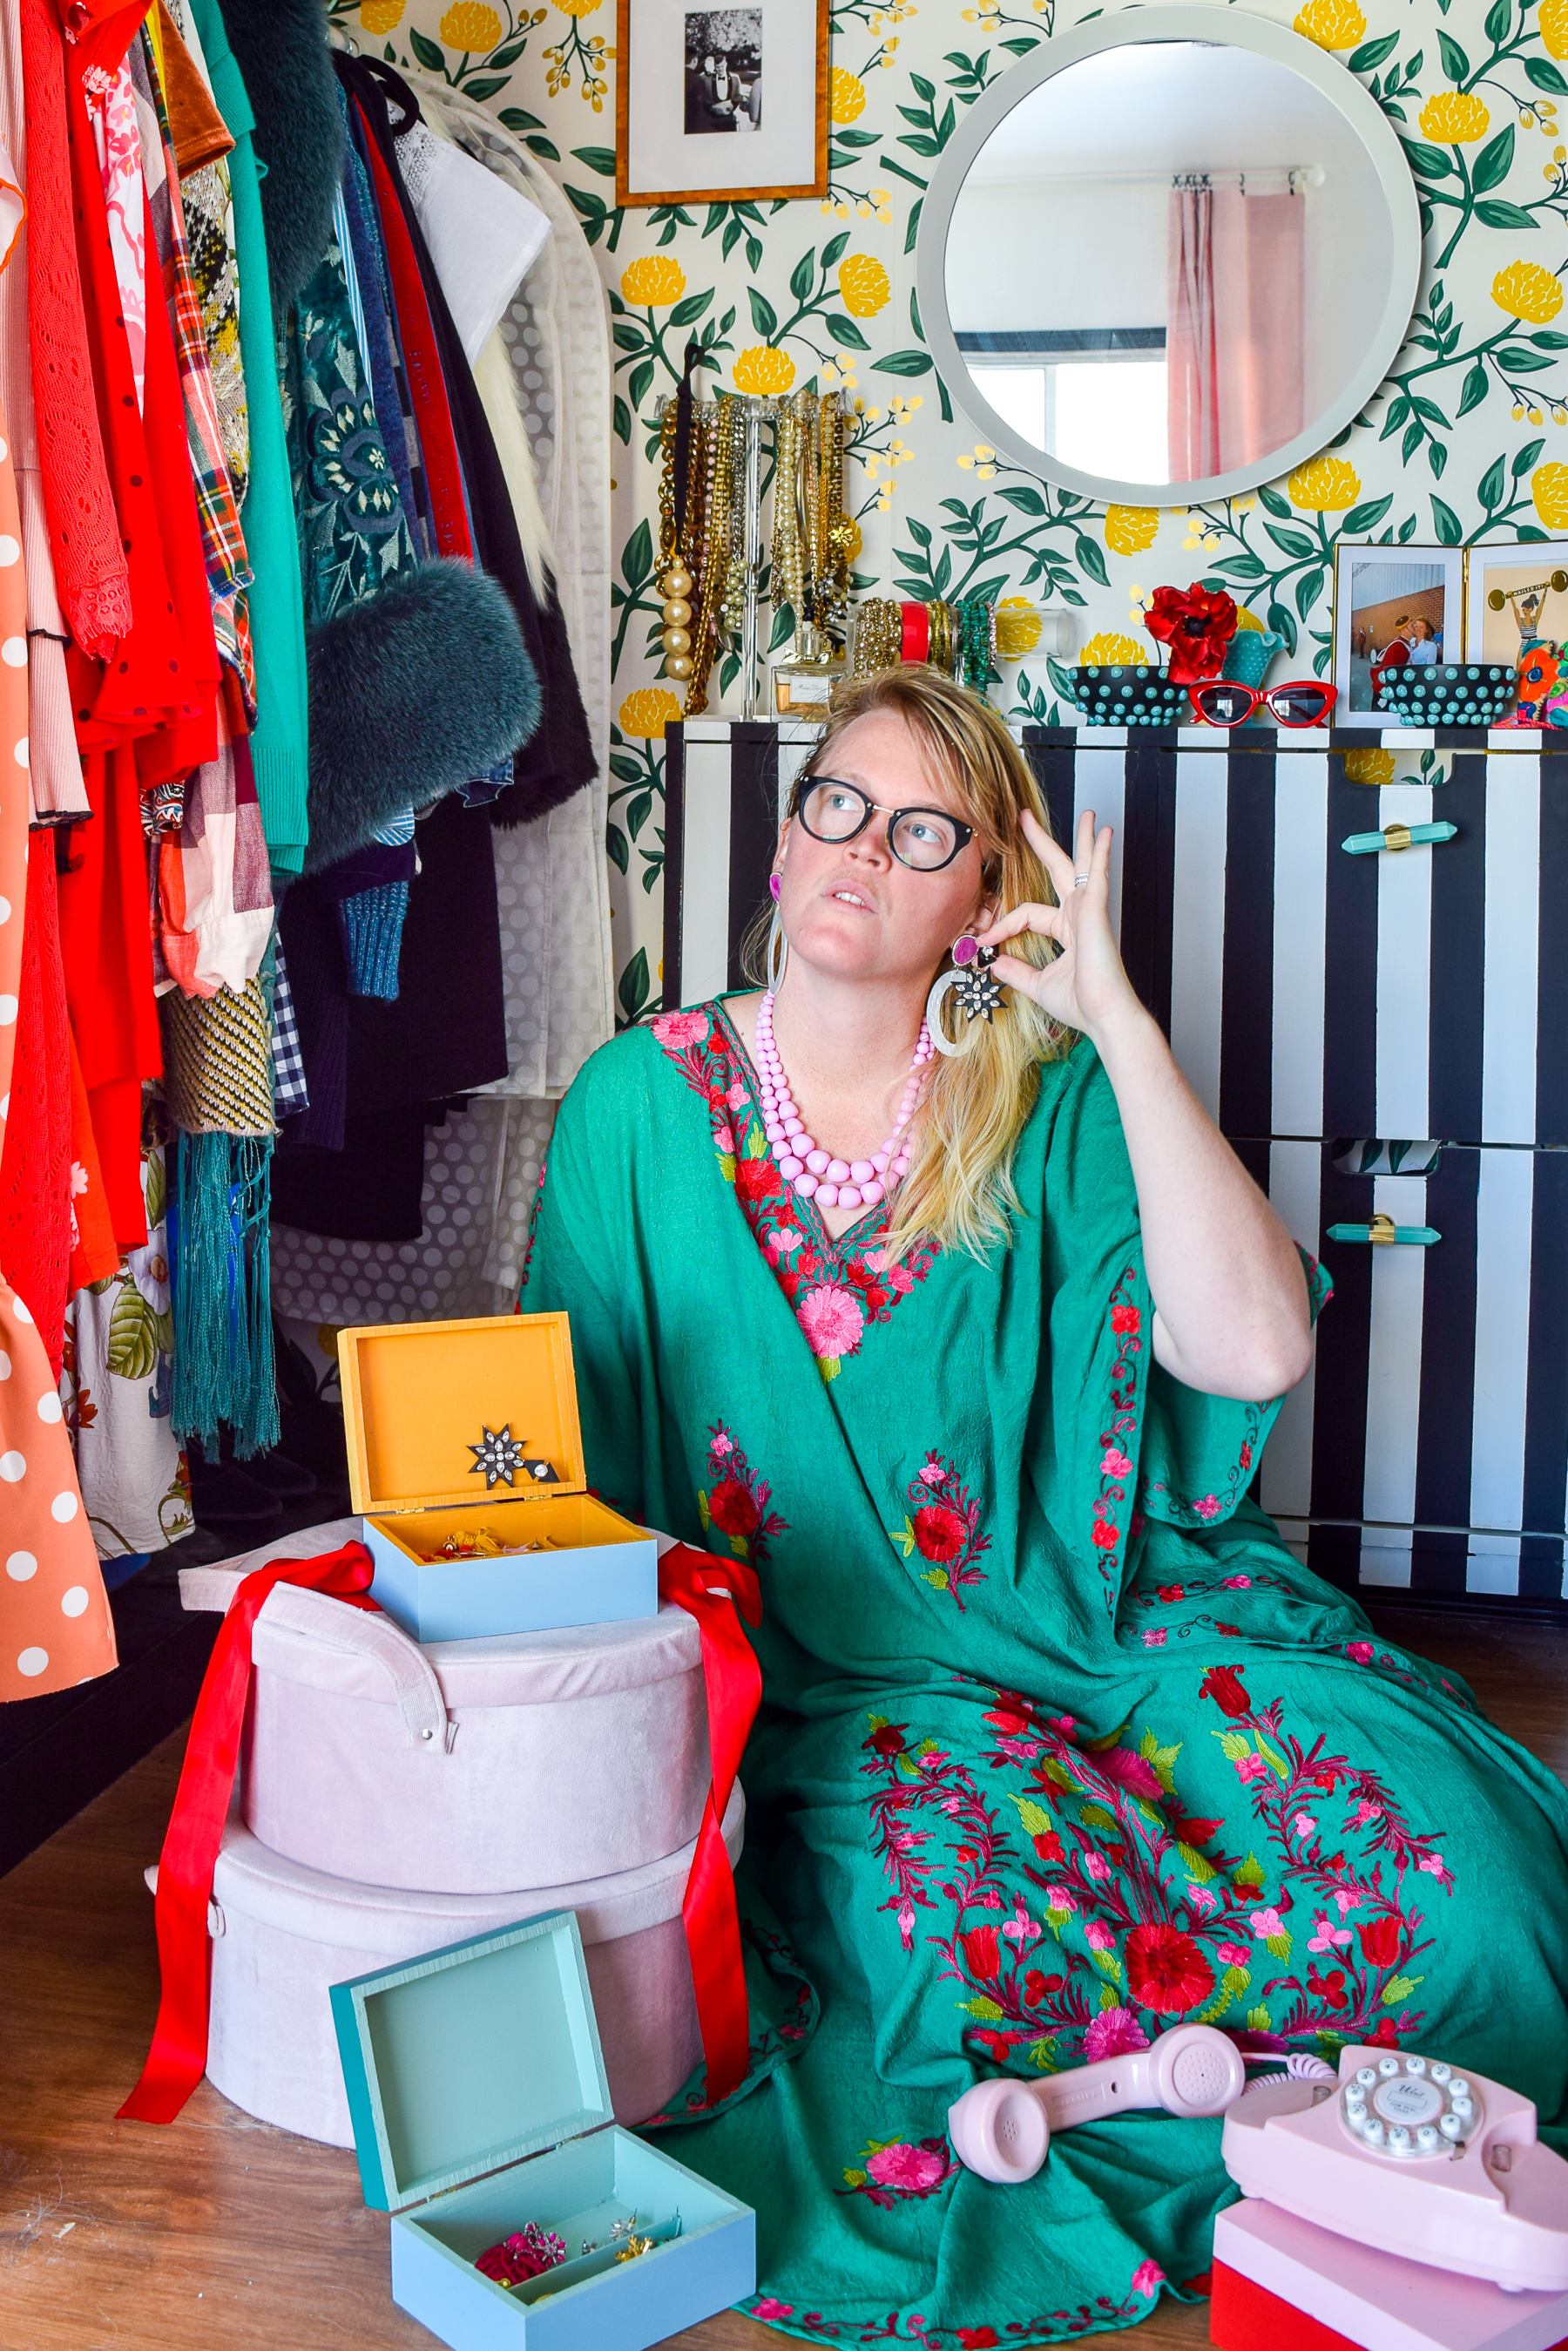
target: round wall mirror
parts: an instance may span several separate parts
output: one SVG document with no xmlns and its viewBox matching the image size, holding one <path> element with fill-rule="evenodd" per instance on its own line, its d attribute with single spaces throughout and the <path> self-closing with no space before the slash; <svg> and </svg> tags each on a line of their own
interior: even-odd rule
<svg viewBox="0 0 1568 2351">
<path fill-rule="evenodd" d="M 1415 189 L 1397 133 L 1358 80 L 1311 42 L 1266 21 L 1210 5 L 1168 5 L 1099 18 L 1041 46 L 977 99 L 940 161 L 922 213 L 916 267 L 921 320 L 937 368 L 957 401 L 999 451 L 1062 486 L 1106 501 L 1184 506 L 1247 490 L 1314 455 L 1357 415 L 1393 364 L 1407 331 L 1418 282 L 1422 245 Z"/>
</svg>

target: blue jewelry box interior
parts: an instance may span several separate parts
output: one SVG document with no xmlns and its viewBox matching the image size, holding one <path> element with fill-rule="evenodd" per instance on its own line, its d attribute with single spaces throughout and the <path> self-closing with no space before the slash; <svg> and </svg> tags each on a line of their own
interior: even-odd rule
<svg viewBox="0 0 1568 2351">
<path fill-rule="evenodd" d="M 391 2212 L 392 2299 L 458 2351 L 639 2351 L 755 2293 L 755 2229 L 753 2210 L 615 2123 L 576 1919 L 556 1911 L 332 1987 L 331 1999 L 367 2204 Z M 565 2240 L 568 2259 L 521 2286 L 504 2287 L 473 2266 L 479 2254 L 532 2222 Z M 630 2234 L 653 2240 L 649 2251 L 618 2260 Z"/>
</svg>

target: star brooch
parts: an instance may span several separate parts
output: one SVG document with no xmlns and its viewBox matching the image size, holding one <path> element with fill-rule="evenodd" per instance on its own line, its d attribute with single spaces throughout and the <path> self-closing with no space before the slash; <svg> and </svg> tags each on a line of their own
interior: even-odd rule
<svg viewBox="0 0 1568 2351">
<path fill-rule="evenodd" d="M 954 988 L 957 1002 L 969 1021 L 983 1017 L 989 1023 L 1002 1002 L 1003 988 L 990 968 L 1000 950 L 995 946 L 980 949 L 971 963 L 961 971 Z"/>
<path fill-rule="evenodd" d="M 558 1482 L 556 1470 L 547 1460 L 528 1459 L 523 1444 L 512 1437 L 509 1423 L 497 1432 L 482 1424 L 482 1438 L 478 1444 L 470 1444 L 467 1448 L 475 1456 L 469 1474 L 484 1474 L 487 1492 L 502 1480 L 514 1489 L 519 1471 L 530 1480 L 541 1483 Z"/>
</svg>

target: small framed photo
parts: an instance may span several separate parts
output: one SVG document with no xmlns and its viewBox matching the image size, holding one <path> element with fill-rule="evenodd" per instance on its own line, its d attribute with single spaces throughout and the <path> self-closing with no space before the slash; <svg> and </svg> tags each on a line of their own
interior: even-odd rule
<svg viewBox="0 0 1568 2351">
<path fill-rule="evenodd" d="M 829 0 L 754 0 L 754 5 L 694 8 L 682 0 L 617 0 L 617 204 L 625 207 L 817 196 L 827 193 Z"/>
<path fill-rule="evenodd" d="M 1516 665 L 1534 643 L 1543 640 L 1559 647 L 1568 643 L 1568 541 L 1511 541 L 1476 545 L 1468 551 L 1466 660 Z"/>
<path fill-rule="evenodd" d="M 1375 730 L 1400 725 L 1397 716 L 1378 706 L 1377 691 L 1382 670 L 1408 664 L 1433 668 L 1464 659 L 1464 557 L 1462 549 L 1438 546 L 1380 546 L 1342 542 L 1335 549 L 1334 681 L 1340 692 L 1333 720 L 1334 726 Z"/>
</svg>

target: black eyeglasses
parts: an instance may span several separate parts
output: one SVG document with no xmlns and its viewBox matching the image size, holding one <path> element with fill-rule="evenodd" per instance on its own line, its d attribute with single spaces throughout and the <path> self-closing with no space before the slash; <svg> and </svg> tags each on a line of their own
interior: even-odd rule
<svg viewBox="0 0 1568 2351">
<path fill-rule="evenodd" d="M 888 816 L 888 842 L 891 854 L 912 871 L 933 872 L 950 865 L 974 836 L 974 828 L 940 809 L 922 807 L 887 809 L 853 784 L 823 776 L 805 776 L 795 787 L 793 810 L 809 836 L 835 846 L 859 837 L 877 812 Z"/>
</svg>

